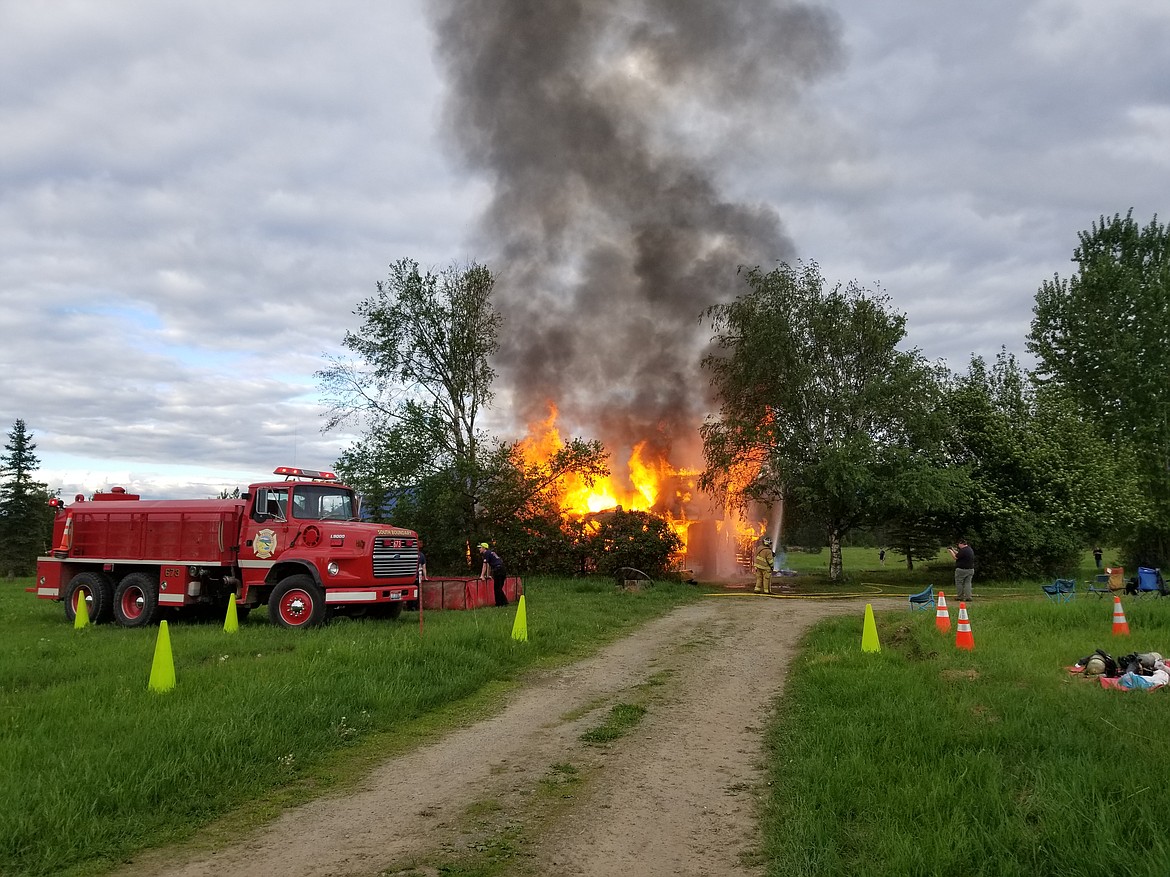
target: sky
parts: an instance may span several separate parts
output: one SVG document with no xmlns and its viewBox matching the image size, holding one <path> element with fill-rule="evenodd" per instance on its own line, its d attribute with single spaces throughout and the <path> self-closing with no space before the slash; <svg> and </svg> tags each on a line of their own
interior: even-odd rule
<svg viewBox="0 0 1170 877">
<path fill-rule="evenodd" d="M 120 485 L 150 497 L 206 497 L 265 478 L 279 464 L 329 469 L 362 425 L 323 432 L 325 404 L 315 374 L 358 323 L 353 311 L 400 257 L 436 268 L 479 260 L 501 273 L 506 342 L 496 403 L 485 425 L 507 434 L 583 374 L 613 389 L 570 407 L 574 434 L 607 436 L 617 409 L 650 410 L 696 394 L 675 336 L 612 373 L 613 350 L 586 362 L 577 351 L 589 337 L 641 350 L 641 338 L 668 329 L 694 334 L 698 301 L 736 294 L 729 260 L 813 260 L 829 280 L 879 289 L 907 319 L 907 345 L 962 372 L 973 354 L 993 358 L 1002 346 L 1023 358 L 1034 296 L 1043 281 L 1072 274 L 1077 235 L 1102 217 L 1131 210 L 1143 225 L 1170 205 L 1170 5 L 1160 0 L 1015 0 L 802 4 L 749 0 L 729 6 L 690 0 L 599 0 L 548 5 L 510 0 L 419 0 L 165 4 L 137 0 L 0 2 L 0 430 L 23 418 L 41 463 L 37 478 L 67 496 Z M 647 214 L 672 231 L 694 222 L 698 230 L 662 249 L 687 266 L 671 276 L 687 293 L 627 310 L 623 298 L 646 253 L 620 240 L 654 233 Z M 668 192 L 683 178 L 706 194 L 701 215 Z M 558 118 L 556 101 L 584 94 L 593 102 Z M 733 242 L 705 261 L 688 251 L 716 239 Z M 612 155 L 595 142 L 598 129 L 630 149 Z M 657 362 L 662 392 L 641 398 Z M 629 179 L 605 175 L 616 167 L 637 169 Z M 687 403 L 683 421 L 705 412 Z"/>
</svg>

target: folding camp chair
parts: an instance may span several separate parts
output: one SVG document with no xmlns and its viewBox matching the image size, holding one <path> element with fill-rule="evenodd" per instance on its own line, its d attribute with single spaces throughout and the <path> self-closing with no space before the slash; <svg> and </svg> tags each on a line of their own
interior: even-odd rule
<svg viewBox="0 0 1170 877">
<path fill-rule="evenodd" d="M 1138 572 L 1136 593 L 1139 598 L 1150 595 L 1162 596 L 1167 593 L 1164 582 L 1158 569 L 1139 567 Z"/>
<path fill-rule="evenodd" d="M 1042 590 L 1050 600 L 1057 602 L 1071 602 L 1075 596 L 1075 580 L 1071 579 L 1056 579 L 1053 584 L 1042 586 Z"/>
<path fill-rule="evenodd" d="M 909 595 L 908 599 L 910 611 L 920 610 L 924 610 L 929 607 L 934 608 L 936 604 L 936 599 L 933 592 L 933 584 L 923 591 L 916 594 Z"/>
<path fill-rule="evenodd" d="M 1086 582 L 1088 592 L 1097 595 L 1099 599 L 1105 596 L 1113 595 L 1115 591 L 1111 584 L 1111 576 L 1099 573 L 1093 580 Z M 1122 591 L 1124 587 L 1115 590 Z"/>
</svg>

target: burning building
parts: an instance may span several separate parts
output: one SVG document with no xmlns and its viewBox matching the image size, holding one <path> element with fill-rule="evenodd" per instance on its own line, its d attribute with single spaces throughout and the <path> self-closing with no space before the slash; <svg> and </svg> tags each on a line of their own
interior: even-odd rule
<svg viewBox="0 0 1170 877">
<path fill-rule="evenodd" d="M 564 476 L 558 486 L 562 514 L 594 523 L 617 511 L 647 511 L 665 519 L 681 541 L 682 547 L 674 562 L 678 569 L 706 579 L 726 579 L 742 573 L 745 556 L 751 557 L 749 547 L 763 533 L 767 520 L 752 524 L 740 516 L 727 514 L 698 489 L 698 470 L 675 467 L 664 457 L 650 457 L 648 444 L 644 441 L 633 446 L 627 459 L 616 467 L 619 472 L 590 482 L 577 475 Z M 528 462 L 537 463 L 548 459 L 566 444 L 557 426 L 557 412 L 554 406 L 546 419 L 532 426 L 520 444 L 521 453 Z"/>
</svg>

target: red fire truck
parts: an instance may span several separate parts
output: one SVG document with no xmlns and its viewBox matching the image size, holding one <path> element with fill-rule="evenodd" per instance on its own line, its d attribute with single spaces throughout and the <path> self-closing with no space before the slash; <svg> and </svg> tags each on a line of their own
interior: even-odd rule
<svg viewBox="0 0 1170 877">
<path fill-rule="evenodd" d="M 64 602 L 66 618 L 73 621 L 80 599 L 85 599 L 88 616 L 95 624 L 113 619 L 125 627 L 138 627 L 155 622 L 163 611 L 225 610 L 234 596 L 240 617 L 261 604 L 267 604 L 271 620 L 288 628 L 320 625 L 331 612 L 399 617 L 406 602 L 418 600 L 418 537 L 414 531 L 359 520 L 359 499 L 352 489 L 339 483 L 333 473 L 279 466 L 274 473 L 284 479 L 251 485 L 238 499 L 144 501 L 119 487 L 57 506 L 51 555 L 37 559 L 36 596 Z"/>
</svg>

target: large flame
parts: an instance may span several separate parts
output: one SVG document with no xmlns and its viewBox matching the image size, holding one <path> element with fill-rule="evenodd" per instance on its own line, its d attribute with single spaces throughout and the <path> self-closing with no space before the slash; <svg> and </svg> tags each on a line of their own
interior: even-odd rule
<svg viewBox="0 0 1170 877">
<path fill-rule="evenodd" d="M 696 510 L 707 505 L 696 503 L 698 470 L 678 467 L 664 457 L 653 452 L 649 441 L 641 441 L 633 446 L 625 468 L 625 479 L 612 475 L 594 480 L 591 484 L 579 475 L 571 474 L 562 477 L 556 488 L 562 514 L 595 523 L 598 514 L 617 509 L 651 512 L 665 518 L 684 546 L 676 559 L 681 565 L 687 562 L 688 530 L 703 512 Z M 558 411 L 552 404 L 547 419 L 529 426 L 527 436 L 518 444 L 523 460 L 534 466 L 546 462 L 566 444 L 557 425 Z M 716 532 L 725 534 L 741 564 L 751 557 L 752 545 L 765 533 L 767 521 L 752 522 L 740 515 L 728 515 L 712 522 Z M 752 461 L 738 465 L 731 475 L 731 490 L 742 489 L 758 476 L 760 466 Z"/>
<path fill-rule="evenodd" d="M 648 441 L 641 441 L 634 445 L 627 463 L 628 479 L 623 483 L 621 479 L 612 475 L 597 479 L 590 484 L 579 475 L 565 475 L 558 486 L 562 513 L 582 517 L 619 508 L 630 511 L 646 511 L 661 515 L 667 520 L 685 545 L 687 528 L 690 522 L 686 511 L 695 489 L 697 470 L 678 468 L 665 458 L 650 454 Z M 528 463 L 537 464 L 546 461 L 566 445 L 557 426 L 558 411 L 554 405 L 550 405 L 550 414 L 544 421 L 531 425 L 526 436 L 519 445 L 522 456 Z"/>
</svg>

